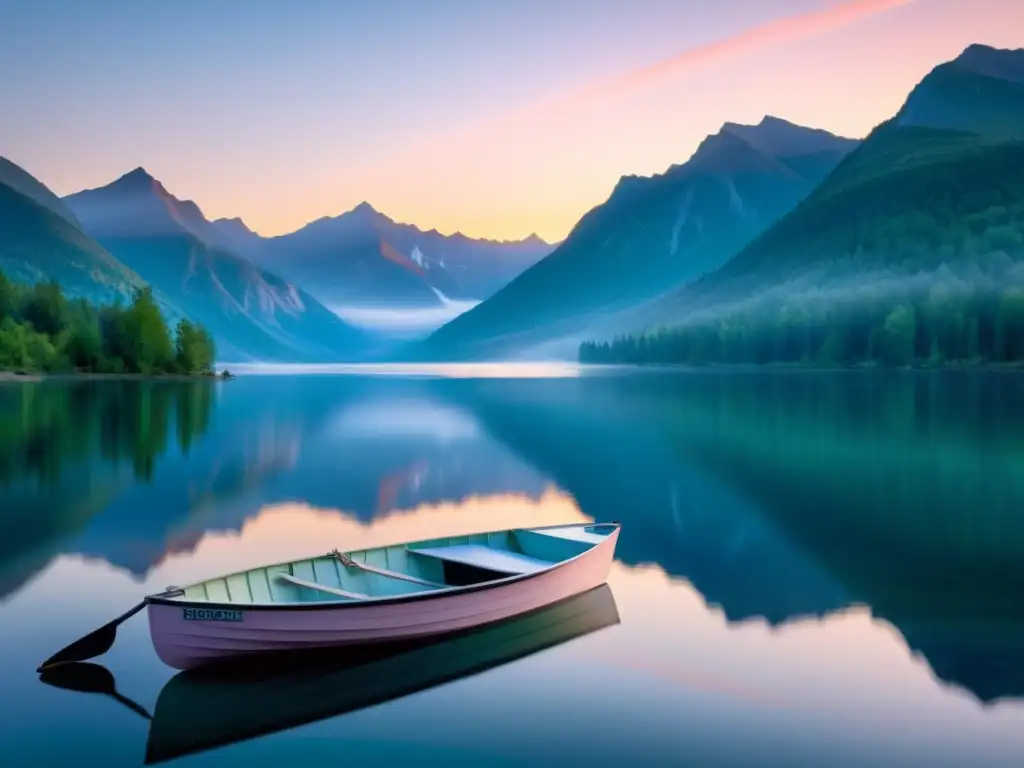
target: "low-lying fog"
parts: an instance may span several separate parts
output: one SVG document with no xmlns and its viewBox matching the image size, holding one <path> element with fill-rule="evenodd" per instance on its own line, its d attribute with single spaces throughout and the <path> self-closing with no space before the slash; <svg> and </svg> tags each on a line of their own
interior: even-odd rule
<svg viewBox="0 0 1024 768">
<path fill-rule="evenodd" d="M 426 335 L 480 303 L 476 300 L 464 301 L 444 298 L 444 305 L 435 307 L 413 308 L 336 306 L 329 307 L 332 311 L 348 323 L 394 339 L 411 339 Z"/>
</svg>

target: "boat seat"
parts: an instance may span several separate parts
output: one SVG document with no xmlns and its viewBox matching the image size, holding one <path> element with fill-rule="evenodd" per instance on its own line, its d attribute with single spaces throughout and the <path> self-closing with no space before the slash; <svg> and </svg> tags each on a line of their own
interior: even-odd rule
<svg viewBox="0 0 1024 768">
<path fill-rule="evenodd" d="M 370 595 L 343 590 L 336 588 L 330 587 L 305 580 L 287 573 L 281 573 L 276 576 L 280 579 L 295 585 L 345 598 L 362 600 L 370 598 Z"/>
<path fill-rule="evenodd" d="M 409 552 L 442 560 L 474 566 L 510 575 L 532 573 L 543 570 L 555 565 L 555 562 L 535 558 L 525 555 L 474 544 L 465 544 L 441 547 L 408 548 Z"/>
<path fill-rule="evenodd" d="M 330 555 L 334 557 L 346 567 L 355 568 L 388 578 L 401 580 L 437 589 L 446 589 L 450 585 L 424 579 L 411 575 L 374 566 L 364 562 L 354 560 L 346 554 L 334 550 Z"/>
<path fill-rule="evenodd" d="M 528 529 L 530 533 L 584 543 L 591 544 L 599 544 L 603 542 L 608 538 L 607 534 L 594 533 L 579 525 L 551 528 Z"/>
</svg>

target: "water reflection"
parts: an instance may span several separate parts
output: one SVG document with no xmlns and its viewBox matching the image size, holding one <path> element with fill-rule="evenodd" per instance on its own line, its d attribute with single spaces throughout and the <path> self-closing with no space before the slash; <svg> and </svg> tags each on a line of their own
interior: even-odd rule
<svg viewBox="0 0 1024 768">
<path fill-rule="evenodd" d="M 549 474 L 595 518 L 615 514 L 625 523 L 617 554 L 628 563 L 655 562 L 690 581 L 734 620 L 761 615 L 774 624 L 807 615 L 820 616 L 851 604 L 863 604 L 898 628 L 942 678 L 967 688 L 983 701 L 1024 695 L 1024 610 L 1018 598 L 1024 583 L 1024 412 L 1014 408 L 1024 390 L 1018 377 L 962 374 L 746 374 L 608 378 L 518 386 L 519 382 L 495 382 L 473 388 L 463 399 L 495 435 Z"/>
<path fill-rule="evenodd" d="M 109 510 L 116 499 L 137 485 L 143 487 L 153 480 L 159 459 L 170 452 L 187 454 L 193 442 L 207 432 L 214 403 L 214 387 L 207 383 L 149 383 L 115 381 L 56 384 L 0 386 L 0 541 L 0 600 L 13 591 L 41 569 L 69 538 L 82 533 L 92 519 Z M 168 437 L 173 422 L 176 442 Z"/>
<path fill-rule="evenodd" d="M 7 420 L 22 427 L 8 434 L 4 452 L 8 466 L 26 465 L 40 441 L 54 440 L 47 466 L 61 469 L 0 485 L 1 508 L 11 511 L 0 519 L 0 597 L 11 593 L 59 553 L 100 558 L 142 579 L 169 554 L 190 552 L 209 531 L 240 531 L 247 521 L 270 505 L 299 499 L 315 507 L 340 509 L 367 522 L 396 508 L 510 491 L 538 498 L 548 484 L 542 475 L 481 433 L 474 433 L 466 415 L 424 398 L 414 387 L 372 387 L 363 382 L 306 388 L 277 378 L 232 382 L 231 396 L 218 404 L 214 422 L 209 422 L 214 393 L 209 384 L 115 382 L 82 386 L 34 385 L 0 388 L 0 396 L 7 396 Z M 166 428 L 172 416 L 178 427 L 175 439 Z"/>
<path fill-rule="evenodd" d="M 812 752 L 779 754 L 778 765 L 865 764 L 809 759 L 825 742 L 865 761 L 892 763 L 892 749 L 936 765 L 999 765 L 1006 755 L 1022 756 L 1020 708 L 1005 700 L 1024 697 L 1024 610 L 1019 607 L 1024 538 L 1024 412 L 1017 408 L 1024 384 L 1015 376 L 936 374 L 707 373 L 516 380 L 266 376 L 239 378 L 194 407 L 188 442 L 175 430 L 149 427 L 160 418 L 131 417 L 153 461 L 138 463 L 129 439 L 117 455 L 92 448 L 66 452 L 59 473 L 9 481 L 0 492 L 0 577 L 7 586 L 6 617 L 61 646 L 70 631 L 50 627 L 32 608 L 58 601 L 83 613 L 81 630 L 106 618 L 101 604 L 86 618 L 89 594 L 126 595 L 336 546 L 360 547 L 462 531 L 602 518 L 624 522 L 611 582 L 624 625 L 585 639 L 557 662 L 532 660 L 533 679 L 548 703 L 539 709 L 529 693 L 502 699 L 499 711 L 512 720 L 536 709 L 532 724 L 556 743 L 572 734 L 545 732 L 542 718 L 572 708 L 579 723 L 616 721 L 602 730 L 604 754 L 617 754 L 609 738 L 648 739 L 651 760 L 683 748 L 722 762 L 729 753 L 741 764 L 774 764 L 759 752 L 784 742 Z M 459 713 L 487 709 L 498 684 L 517 690 L 516 677 L 495 669 L 480 686 L 459 687 Z M 52 409 L 30 407 L 17 452 L 1 461 L 26 465 L 31 434 L 42 434 Z M 348 725 L 330 725 L 332 735 L 387 729 L 385 717 L 359 712 Z M 133 664 L 147 645 L 144 628 L 133 629 L 111 663 Z M 426 706 L 406 701 L 392 711 L 447 732 Z M 145 582 L 135 586 L 76 557 L 97 557 Z M 496 720 L 480 731 L 499 744 L 517 742 Z M 103 407 L 78 393 L 75 417 L 103 423 L 86 412 Z M 681 733 L 671 718 L 681 712 L 703 733 Z M 165 424 L 182 425 L 176 393 Z M 749 750 L 724 737 L 731 730 L 747 734 Z M 15 657 L 20 633 L 4 641 Z M 474 741 L 463 732 L 450 736 L 464 746 Z M 155 669 L 149 674 L 156 691 L 164 683 Z"/>
<path fill-rule="evenodd" d="M 81 470 L 83 465 L 130 463 L 138 480 L 152 479 L 157 457 L 168 450 L 168 434 L 173 418 L 179 449 L 186 454 L 194 439 L 204 434 L 208 427 L 214 394 L 214 385 L 206 382 L 161 383 L 115 380 L 108 382 L 84 382 L 0 387 L 0 485 L 14 491 L 26 487 L 57 489 L 67 480 L 62 474 L 70 468 Z"/>
<path fill-rule="evenodd" d="M 619 617 L 612 593 L 607 585 L 552 606 L 497 624 L 430 643 L 409 643 L 306 656 L 301 663 L 268 662 L 236 669 L 181 672 L 167 683 L 159 694 L 147 740 L 146 764 L 152 764 L 347 713 L 488 670 L 618 623 Z M 56 675 L 79 678 L 65 683 L 65 688 L 94 689 L 94 673 L 83 676 L 74 669 L 55 670 Z"/>
</svg>

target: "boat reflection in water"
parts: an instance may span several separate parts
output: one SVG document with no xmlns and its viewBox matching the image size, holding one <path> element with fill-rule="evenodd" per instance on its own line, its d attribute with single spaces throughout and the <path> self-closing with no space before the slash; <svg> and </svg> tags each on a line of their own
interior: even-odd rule
<svg viewBox="0 0 1024 768">
<path fill-rule="evenodd" d="M 497 667 L 620 622 L 612 590 L 604 585 L 537 611 L 431 642 L 407 642 L 311 652 L 281 656 L 271 661 L 262 656 L 257 664 L 238 662 L 181 672 L 168 681 L 159 694 L 150 725 L 145 763 L 153 764 L 289 729 L 379 704 Z M 139 714 L 149 717 L 145 709 L 118 693 L 113 676 L 103 667 L 89 662 L 57 666 L 44 672 L 40 680 L 56 687 L 112 696 Z"/>
</svg>

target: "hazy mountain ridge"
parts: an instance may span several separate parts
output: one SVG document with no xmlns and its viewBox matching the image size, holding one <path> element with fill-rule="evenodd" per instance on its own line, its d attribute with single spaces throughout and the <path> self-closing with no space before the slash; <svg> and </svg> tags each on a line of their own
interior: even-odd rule
<svg viewBox="0 0 1024 768">
<path fill-rule="evenodd" d="M 756 126 L 727 125 L 703 141 L 689 161 L 650 178 L 627 176 L 619 180 L 607 201 L 588 212 L 558 248 L 487 301 L 447 324 L 413 351 L 413 355 L 442 359 L 464 357 L 499 357 L 560 336 L 584 331 L 600 316 L 638 305 L 678 285 L 710 272 L 799 203 L 858 143 L 769 116 Z"/>
<path fill-rule="evenodd" d="M 213 226 L 218 245 L 245 256 L 250 249 L 258 248 L 263 238 L 248 227 L 246 223 L 239 217 L 214 219 L 211 223 Z"/>
<path fill-rule="evenodd" d="M 348 325 L 300 289 L 221 246 L 218 228 L 208 221 L 194 202 L 177 198 L 140 167 L 106 186 L 69 195 L 65 200 L 91 234 L 122 261 L 171 298 L 189 317 L 207 327 L 215 338 L 221 359 L 311 360 L 335 360 L 362 353 L 368 341 L 364 334 Z"/>
<path fill-rule="evenodd" d="M 81 225 L 74 213 L 66 206 L 60 198 L 41 182 L 25 170 L 5 157 L 0 156 L 0 182 L 60 216 L 71 225 L 80 229 Z"/>
<path fill-rule="evenodd" d="M 534 235 L 520 241 L 478 240 L 456 233 L 448 237 L 434 230 L 424 231 L 412 225 L 397 223 L 365 202 L 336 217 L 322 217 L 289 234 L 262 239 L 238 220 L 219 220 L 216 224 L 224 240 L 255 262 L 307 288 L 329 306 L 402 307 L 432 307 L 444 303 L 438 292 L 454 300 L 480 300 L 489 296 L 551 251 L 552 247 Z"/>
<path fill-rule="evenodd" d="M 0 235 L 0 268 L 20 283 L 56 279 L 69 294 L 104 303 L 130 297 L 135 289 L 149 283 L 171 322 L 184 315 L 209 327 L 214 336 L 222 360 L 318 361 L 349 360 L 380 352 L 389 335 L 415 334 L 416 323 L 430 323 L 430 317 L 409 319 L 410 328 L 386 329 L 363 331 L 324 307 L 304 286 L 311 285 L 334 305 L 355 305 L 377 310 L 428 307 L 436 318 L 434 327 L 473 302 L 459 297 L 488 295 L 551 249 L 536 236 L 513 242 L 474 240 L 457 233 L 451 236 L 396 223 L 366 204 L 340 217 L 322 219 L 283 238 L 262 238 L 238 218 L 209 221 L 194 201 L 178 198 L 141 166 L 106 185 L 60 198 L 9 160 L 0 162 L 0 221 L 9 222 Z M 292 264 L 301 282 L 290 280 L 261 263 Z M 294 260 L 294 249 L 313 255 L 308 261 Z"/>
<path fill-rule="evenodd" d="M 913 126 L 947 130 L 957 130 L 986 135 L 1020 139 L 1024 129 L 1024 50 L 999 50 L 985 46 L 973 45 L 966 49 L 957 59 L 937 67 L 914 89 L 895 119 L 897 125 L 905 127 Z"/>
<path fill-rule="evenodd" d="M 53 280 L 58 281 L 69 295 L 103 303 L 128 298 L 135 289 L 145 284 L 141 277 L 118 260 L 80 229 L 77 218 L 48 188 L 21 168 L 0 157 L 0 268 L 9 278 L 26 283 Z M 165 297 L 157 296 L 166 304 Z"/>
</svg>

